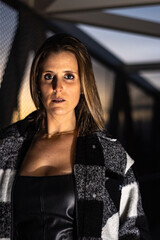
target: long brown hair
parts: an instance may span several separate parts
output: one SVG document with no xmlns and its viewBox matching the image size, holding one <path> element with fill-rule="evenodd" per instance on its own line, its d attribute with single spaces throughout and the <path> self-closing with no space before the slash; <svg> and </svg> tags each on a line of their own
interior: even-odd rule
<svg viewBox="0 0 160 240">
<path fill-rule="evenodd" d="M 76 38 L 71 35 L 63 33 L 59 33 L 52 36 L 45 41 L 42 45 L 37 52 L 35 56 L 31 67 L 30 78 L 30 86 L 31 94 L 33 101 L 35 105 L 38 110 L 38 119 L 45 120 L 46 115 L 44 107 L 41 101 L 40 95 L 39 84 L 39 77 L 41 72 L 41 68 L 45 60 L 51 52 L 57 53 L 63 51 L 68 51 L 74 54 L 78 62 L 79 74 L 81 85 L 82 91 L 83 89 L 83 94 L 81 94 L 79 102 L 75 110 L 76 118 L 76 122 L 78 130 L 81 135 L 88 134 L 94 131 L 99 130 L 103 130 L 104 126 L 104 117 L 102 108 L 95 81 L 91 60 L 90 56 L 84 44 Z"/>
</svg>

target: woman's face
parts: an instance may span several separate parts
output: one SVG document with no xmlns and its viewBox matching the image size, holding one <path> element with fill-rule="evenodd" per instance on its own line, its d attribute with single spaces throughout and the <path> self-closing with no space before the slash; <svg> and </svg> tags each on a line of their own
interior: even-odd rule
<svg viewBox="0 0 160 240">
<path fill-rule="evenodd" d="M 63 115 L 76 116 L 74 111 L 79 101 L 81 88 L 79 74 L 78 63 L 75 55 L 68 51 L 63 51 L 58 53 L 50 53 L 44 62 L 42 68 L 42 72 L 40 78 L 40 85 L 41 97 L 42 101 L 47 113 L 51 113 L 51 115 Z"/>
</svg>

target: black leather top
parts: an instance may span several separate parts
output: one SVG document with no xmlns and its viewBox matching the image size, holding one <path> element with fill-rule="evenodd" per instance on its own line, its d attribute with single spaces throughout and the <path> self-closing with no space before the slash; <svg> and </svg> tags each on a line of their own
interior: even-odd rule
<svg viewBox="0 0 160 240">
<path fill-rule="evenodd" d="M 72 173 L 67 175 L 49 176 L 36 177 L 38 176 L 18 176 L 14 187 L 13 196 L 13 211 L 14 233 L 14 239 L 23 240 L 63 240 L 61 239 L 72 240 L 73 238 L 73 227 L 74 217 L 75 197 L 74 190 L 73 177 Z"/>
</svg>

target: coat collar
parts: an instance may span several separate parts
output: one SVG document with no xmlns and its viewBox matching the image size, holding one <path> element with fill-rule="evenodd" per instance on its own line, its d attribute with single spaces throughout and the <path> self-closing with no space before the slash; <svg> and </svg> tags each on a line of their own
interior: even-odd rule
<svg viewBox="0 0 160 240">
<path fill-rule="evenodd" d="M 76 164 L 104 166 L 108 175 L 114 175 L 118 178 L 124 176 L 127 163 L 127 158 L 126 153 L 121 144 L 115 139 L 110 136 L 106 130 L 103 131 L 98 131 L 86 136 L 79 136 L 77 140 L 76 159 L 75 165 Z M 38 124 L 35 124 L 35 119 L 37 115 L 37 110 L 29 115 L 24 119 L 8 127 L 0 132 L 0 138 L 7 138 L 11 136 L 18 138 L 27 139 L 31 139 L 38 130 Z"/>
<path fill-rule="evenodd" d="M 92 134 L 91 135 L 78 137 L 77 142 L 77 153 L 76 164 L 91 165 L 104 166 L 106 170 L 106 174 L 107 176 L 111 176 L 118 179 L 124 177 L 127 163 L 127 155 L 124 149 L 120 143 L 115 139 L 110 136 L 106 130 L 102 131 L 98 131 Z"/>
<path fill-rule="evenodd" d="M 104 161 L 106 169 L 109 175 L 116 176 L 114 177 L 118 178 L 124 177 L 127 163 L 127 154 L 125 150 L 121 144 L 118 140 L 109 135 L 107 131 L 100 131 L 102 132 L 97 132 L 97 136 L 102 147 L 102 149 L 104 157 Z"/>
</svg>

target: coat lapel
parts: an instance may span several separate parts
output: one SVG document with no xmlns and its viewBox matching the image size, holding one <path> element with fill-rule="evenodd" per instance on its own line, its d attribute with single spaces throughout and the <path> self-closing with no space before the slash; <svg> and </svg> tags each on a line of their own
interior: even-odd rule
<svg viewBox="0 0 160 240">
<path fill-rule="evenodd" d="M 106 225 L 107 220 L 112 216 L 119 211 L 120 191 L 120 186 L 122 182 L 123 178 L 123 173 L 122 171 L 124 162 L 124 158 L 123 153 L 120 160 L 116 157 L 122 154 L 118 153 L 118 155 L 114 150 L 115 142 L 110 142 L 107 138 L 94 134 L 89 136 L 82 136 L 77 139 L 76 156 L 75 164 L 74 169 L 76 184 L 77 194 L 77 206 L 78 222 L 79 236 L 85 239 L 85 237 L 89 239 L 91 237 L 95 239 L 101 239 L 102 232 L 102 228 Z M 118 149 L 116 145 L 116 149 Z M 119 151 L 121 150 L 119 147 Z"/>
<path fill-rule="evenodd" d="M 93 136 L 82 136 L 77 139 L 76 158 L 74 168 L 75 178 L 76 182 L 77 196 L 77 203 L 78 225 L 79 235 L 82 239 L 82 237 L 93 237 L 97 239 L 101 236 L 102 219 L 103 213 L 103 198 L 105 191 L 105 169 L 102 151 L 97 137 L 92 135 Z"/>
</svg>

